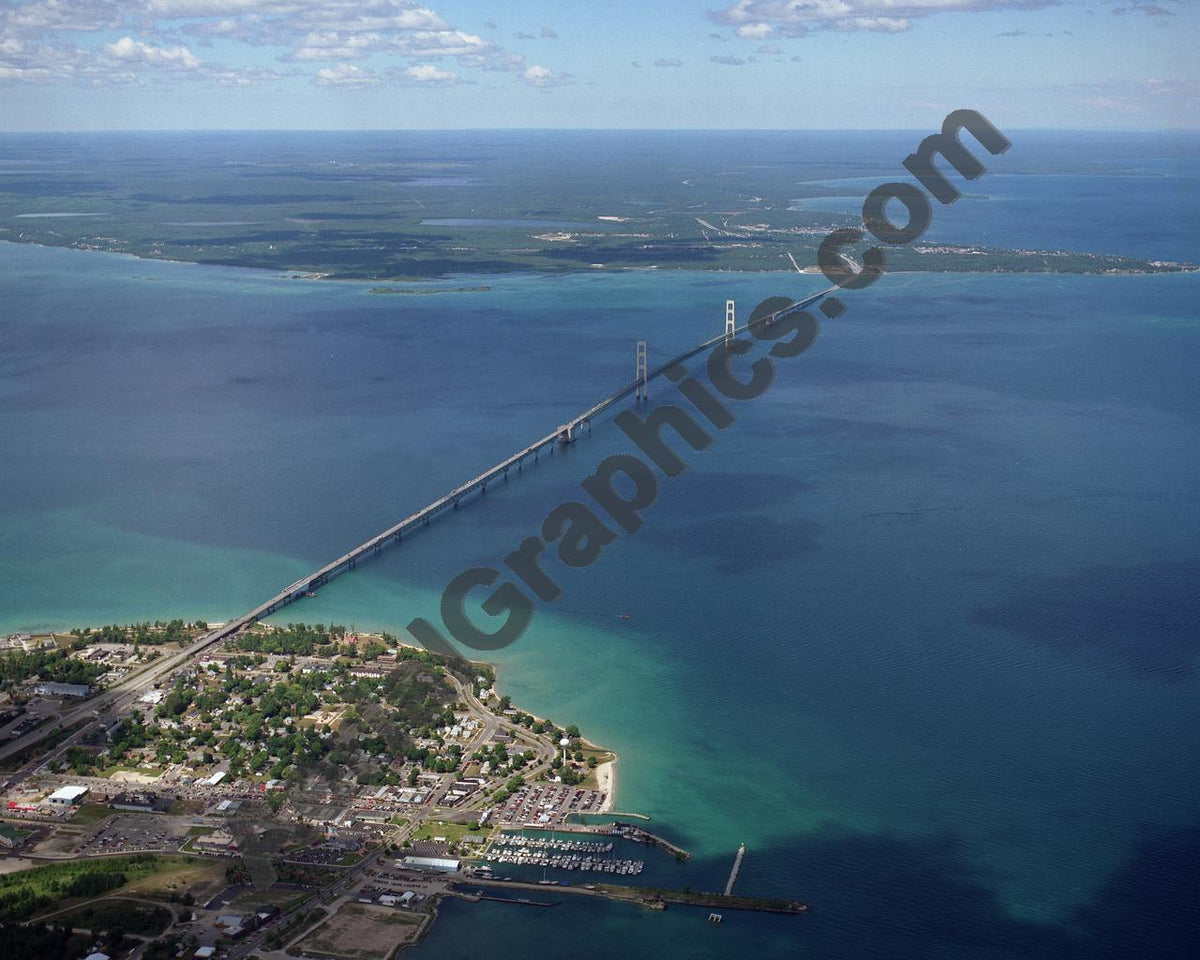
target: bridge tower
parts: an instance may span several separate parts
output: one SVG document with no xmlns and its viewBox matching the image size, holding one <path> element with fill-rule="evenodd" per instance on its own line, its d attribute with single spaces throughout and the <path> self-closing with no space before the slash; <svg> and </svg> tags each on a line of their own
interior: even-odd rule
<svg viewBox="0 0 1200 960">
<path fill-rule="evenodd" d="M 639 403 L 648 399 L 647 367 L 647 340 L 638 340 L 636 345 L 635 368 L 635 380 L 636 384 L 635 395 L 635 403 Z"/>
<path fill-rule="evenodd" d="M 727 299 L 725 309 L 725 339 L 728 341 L 734 339 L 736 334 L 735 307 L 735 301 L 731 299 Z"/>
</svg>

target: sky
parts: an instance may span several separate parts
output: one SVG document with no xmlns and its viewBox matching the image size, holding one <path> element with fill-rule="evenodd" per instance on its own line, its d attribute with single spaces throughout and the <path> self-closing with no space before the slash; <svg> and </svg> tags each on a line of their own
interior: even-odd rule
<svg viewBox="0 0 1200 960">
<path fill-rule="evenodd" d="M 518 0 L 506 3 L 467 0 L 257 0 L 0 0 L 0 131 L 146 129 L 451 129 L 491 128 L 710 129 L 926 129 L 956 108 L 971 106 L 1007 128 L 1149 129 L 1200 128 L 1200 11 L 1193 0 L 720 0 L 708 4 L 681 0 Z"/>
</svg>

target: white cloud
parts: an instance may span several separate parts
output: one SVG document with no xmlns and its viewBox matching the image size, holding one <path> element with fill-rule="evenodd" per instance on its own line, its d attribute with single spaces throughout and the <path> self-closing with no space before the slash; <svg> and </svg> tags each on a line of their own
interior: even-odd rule
<svg viewBox="0 0 1200 960">
<path fill-rule="evenodd" d="M 535 87 L 544 88 L 566 84 L 570 82 L 572 78 L 570 74 L 561 74 L 555 73 L 545 66 L 534 65 L 525 69 L 523 77 L 526 82 Z"/>
<path fill-rule="evenodd" d="M 144 63 L 161 67 L 194 70 L 202 64 L 186 47 L 162 48 L 134 40 L 127 35 L 116 42 L 105 45 L 104 50 L 111 58 L 128 63 Z"/>
<path fill-rule="evenodd" d="M 407 68 L 405 75 L 421 83 L 439 84 L 454 83 L 459 79 L 457 74 L 451 71 L 442 70 L 431 64 L 422 64 Z"/>
<path fill-rule="evenodd" d="M 829 29 L 846 32 L 864 31 L 875 32 L 897 33 L 909 30 L 911 26 L 910 20 L 903 18 L 881 17 L 855 17 L 833 22 Z"/>
<path fill-rule="evenodd" d="M 0 36 L 0 82 L 75 82 L 98 86 L 140 85 L 156 79 L 214 83 L 225 86 L 244 86 L 279 77 L 273 71 L 257 69 L 232 69 L 205 63 L 183 46 L 159 46 L 126 36 L 116 41 L 95 47 L 83 47 L 61 40 L 49 43 L 38 40 L 11 36 Z"/>
<path fill-rule="evenodd" d="M 731 5 L 708 15 L 714 22 L 730 27 L 741 37 L 759 39 L 774 31 L 787 36 L 802 36 L 811 30 L 901 32 L 910 29 L 911 20 L 940 13 L 957 12 L 984 12 L 1005 9 L 1029 9 L 1057 5 L 1061 0 L 739 0 Z"/>
<path fill-rule="evenodd" d="M 212 48 L 217 39 L 270 49 L 264 56 L 292 63 L 341 64 L 376 56 L 421 62 L 449 59 L 468 68 L 521 73 L 528 67 L 525 58 L 466 30 L 457 29 L 418 0 L 32 0 L 0 6 L 0 39 L 25 42 L 22 55 L 0 53 L 0 81 L 87 75 L 102 83 L 106 74 L 127 83 L 130 75 L 177 74 L 186 69 L 219 82 L 242 82 L 231 78 L 265 78 L 276 75 L 270 71 L 235 70 L 200 60 L 177 39 L 181 34 L 194 39 L 193 45 Z M 320 84 L 366 82 L 372 71 L 364 71 L 358 77 L 325 67 L 309 75 Z M 78 35 L 120 29 L 116 43 L 88 42 Z M 543 87 L 566 81 L 569 75 L 549 71 L 546 77 L 537 74 L 529 81 Z M 120 72 L 110 68 L 113 62 L 123 64 Z M 542 35 L 549 38 L 554 30 L 545 27 Z"/>
<path fill-rule="evenodd" d="M 384 42 L 380 34 L 371 32 L 359 34 L 348 35 L 335 32 L 311 33 L 304 38 L 303 45 L 292 52 L 287 59 L 298 61 L 316 61 L 325 60 L 342 61 L 359 58 L 382 46 Z"/>
<path fill-rule="evenodd" d="M 772 33 L 774 28 L 771 24 L 763 22 L 739 25 L 735 30 L 739 37 L 746 38 L 760 39 L 765 37 Z"/>
<path fill-rule="evenodd" d="M 396 38 L 392 49 L 409 56 L 448 56 L 456 58 L 483 58 L 493 49 L 493 45 L 477 36 L 457 30 L 441 30 L 437 31 L 415 31 Z"/>
<path fill-rule="evenodd" d="M 338 87 L 360 87 L 372 85 L 379 83 L 379 76 L 373 71 L 365 70 L 354 65 L 343 63 L 331 68 L 323 68 L 317 71 L 315 81 L 318 85 Z"/>
</svg>

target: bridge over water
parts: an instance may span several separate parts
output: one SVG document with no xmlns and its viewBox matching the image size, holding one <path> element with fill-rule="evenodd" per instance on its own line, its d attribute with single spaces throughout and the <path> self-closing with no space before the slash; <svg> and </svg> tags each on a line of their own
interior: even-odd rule
<svg viewBox="0 0 1200 960">
<path fill-rule="evenodd" d="M 356 567 L 359 562 L 378 553 L 388 544 L 402 540 L 404 535 L 423 528 L 443 513 L 456 509 L 463 500 L 475 493 L 485 491 L 489 483 L 506 478 L 511 470 L 522 471 L 524 462 L 559 444 L 574 441 L 583 427 L 625 398 L 643 393 L 648 383 L 663 375 L 667 370 L 740 333 L 771 324 L 786 315 L 803 309 L 834 293 L 839 287 L 833 286 L 761 317 L 753 318 L 739 326 L 734 322 L 732 301 L 727 302 L 725 331 L 651 369 L 646 369 L 644 347 L 639 348 L 638 375 L 635 380 L 607 396 L 580 414 L 506 459 L 496 464 L 310 574 L 299 579 L 253 610 L 216 628 L 202 639 L 196 649 L 201 649 L 226 638 L 247 626 L 269 616 L 320 587 L 336 576 Z"/>
</svg>

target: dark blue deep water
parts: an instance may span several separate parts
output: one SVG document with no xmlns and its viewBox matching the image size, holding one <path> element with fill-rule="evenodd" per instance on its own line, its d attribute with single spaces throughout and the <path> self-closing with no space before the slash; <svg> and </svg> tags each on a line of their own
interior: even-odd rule
<svg viewBox="0 0 1200 960">
<path fill-rule="evenodd" d="M 516 644 L 494 655 L 513 700 L 618 750 L 619 802 L 695 853 L 689 865 L 654 864 L 657 874 L 697 888 L 721 888 L 739 841 L 750 848 L 738 891 L 806 899 L 813 913 L 801 918 L 729 914 L 718 928 L 698 909 L 657 913 L 566 898 L 555 910 L 451 902 L 417 957 L 571 957 L 1052 958 L 1190 957 L 1197 941 L 1200 847 L 1200 504 L 1200 277 L 1192 276 L 892 275 L 844 298 L 848 308 L 802 357 L 776 361 L 774 383 L 702 451 L 679 448 L 688 469 L 662 483 L 640 531 L 620 538 L 587 570 L 547 563 L 564 590 Z M 174 616 L 220 619 L 237 613 L 542 434 L 630 376 L 634 339 L 649 337 L 653 361 L 719 331 L 726 297 L 744 315 L 763 297 L 816 291 L 818 277 L 671 272 L 455 278 L 491 291 L 378 297 L 362 286 L 0 243 L 0 631 Z M 436 619 L 442 586 L 467 565 L 496 566 L 606 455 L 633 447 L 606 421 L 586 439 L 288 611 L 285 617 L 400 630 L 415 615 Z M 996 240 L 1178 259 L 1195 255 L 1194 205 L 1135 243 L 1119 225 L 1162 203 L 1155 179 L 1144 193 L 1113 195 L 1113 171 L 1136 156 L 1196 189 L 1196 165 L 1116 139 L 1089 188 L 1102 194 L 1047 223 L 991 219 Z M 1035 196 L 1085 143 L 1039 141 L 1027 156 L 1014 134 L 1013 165 Z M 937 212 L 945 235 L 970 240 L 968 203 Z M 876 157 L 904 155 L 891 133 L 867 142 Z M 652 399 L 682 403 L 665 382 Z"/>
</svg>

